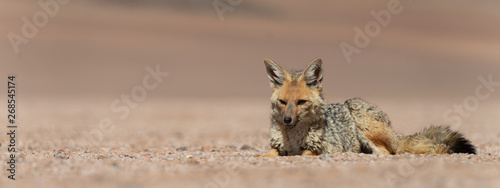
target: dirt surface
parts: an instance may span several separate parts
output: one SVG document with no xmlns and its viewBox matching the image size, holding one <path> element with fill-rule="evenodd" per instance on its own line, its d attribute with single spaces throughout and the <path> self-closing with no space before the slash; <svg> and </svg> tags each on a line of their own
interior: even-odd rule
<svg viewBox="0 0 500 188">
<path fill-rule="evenodd" d="M 15 51 L 8 37 L 0 37 L 0 78 L 6 83 L 8 74 L 16 74 L 17 134 L 16 181 L 8 180 L 9 142 L 7 124 L 7 88 L 1 89 L 0 110 L 4 112 L 1 118 L 0 137 L 0 187 L 293 187 L 500 187 L 500 53 L 499 3 L 492 1 L 441 1 L 437 2 L 401 1 L 402 11 L 391 16 L 391 21 L 357 54 L 348 62 L 339 47 L 342 42 L 354 45 L 355 27 L 363 28 L 374 19 L 369 12 L 387 10 L 388 2 L 342 1 L 244 1 L 226 13 L 222 22 L 210 1 L 72 1 L 59 7 L 57 13 L 31 37 Z M 301 69 L 316 56 L 324 59 L 324 96 L 331 104 L 355 97 L 360 97 L 376 105 L 388 114 L 396 131 L 405 134 L 411 134 L 429 125 L 448 125 L 464 134 L 478 149 L 478 155 L 455 154 L 449 155 L 416 155 L 410 154 L 387 156 L 347 153 L 303 157 L 299 156 L 264 158 L 254 156 L 264 154 L 270 149 L 268 139 L 270 89 L 263 63 L 263 58 L 270 58 L 288 69 Z M 0 1 L 0 36 L 7 36 L 10 32 L 23 36 L 23 16 L 30 20 L 43 9 L 34 1 Z M 151 74 L 159 69 L 160 74 Z"/>
</svg>

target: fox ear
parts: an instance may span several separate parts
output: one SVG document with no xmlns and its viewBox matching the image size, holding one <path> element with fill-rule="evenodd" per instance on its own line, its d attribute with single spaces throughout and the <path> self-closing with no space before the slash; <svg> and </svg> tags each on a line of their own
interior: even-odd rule
<svg viewBox="0 0 500 188">
<path fill-rule="evenodd" d="M 276 88 L 278 88 L 282 86 L 285 79 L 285 71 L 278 65 L 271 60 L 269 59 L 265 59 L 264 61 L 266 68 L 267 73 L 271 83 L 271 87 Z"/>
<path fill-rule="evenodd" d="M 309 87 L 314 88 L 320 88 L 322 87 L 322 83 L 323 77 L 321 65 L 322 65 L 322 60 L 321 58 L 317 58 L 311 61 L 311 62 L 304 71 L 303 73 L 303 77 Z"/>
</svg>

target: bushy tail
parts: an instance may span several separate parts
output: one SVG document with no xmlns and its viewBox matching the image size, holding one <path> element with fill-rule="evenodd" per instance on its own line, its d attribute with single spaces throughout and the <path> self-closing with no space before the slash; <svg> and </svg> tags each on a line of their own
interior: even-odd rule
<svg viewBox="0 0 500 188">
<path fill-rule="evenodd" d="M 452 131 L 449 127 L 437 126 L 431 126 L 415 134 L 407 136 L 400 136 L 398 144 L 397 153 L 407 153 L 422 154 L 431 153 L 429 154 L 461 153 L 476 154 L 475 148 L 468 139 L 464 138 L 462 134 L 456 131 Z"/>
</svg>

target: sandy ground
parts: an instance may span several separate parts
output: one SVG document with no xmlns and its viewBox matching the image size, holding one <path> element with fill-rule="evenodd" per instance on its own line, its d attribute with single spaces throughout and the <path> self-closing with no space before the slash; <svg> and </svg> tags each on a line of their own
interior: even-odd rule
<svg viewBox="0 0 500 188">
<path fill-rule="evenodd" d="M 152 100 L 142 104 L 125 120 L 120 120 L 115 113 L 91 109 L 102 106 L 98 109 L 105 109 L 105 103 L 98 104 L 89 102 L 52 106 L 54 110 L 42 110 L 35 106 L 24 111 L 24 116 L 34 120 L 23 120 L 20 137 L 21 144 L 18 161 L 18 180 L 12 182 L 3 177 L 2 184 L 29 187 L 40 185 L 62 187 L 94 187 L 234 187 L 258 187 L 262 186 L 279 187 L 357 187 L 495 187 L 500 184 L 500 136 L 496 124 L 484 122 L 484 118 L 492 122 L 499 120 L 492 112 L 498 104 L 486 104 L 471 118 L 464 120 L 464 125 L 454 128 L 462 131 L 478 148 L 478 155 L 455 154 L 451 155 L 411 155 L 381 156 L 364 154 L 340 153 L 326 156 L 261 158 L 253 155 L 266 153 L 269 148 L 267 137 L 268 119 L 266 99 L 252 100 L 244 99 L 225 99 L 213 100 L 179 99 L 175 101 Z M 425 102 L 416 100 L 406 103 L 393 103 L 377 99 L 393 118 L 393 125 L 398 132 L 410 132 L 423 128 L 425 122 L 411 127 L 404 125 L 406 121 L 414 122 L 420 119 L 440 119 L 435 115 L 430 115 L 417 108 L 408 110 L 404 113 L 421 115 L 405 115 L 396 111 Z M 106 117 L 113 121 L 114 129 L 101 129 L 97 124 Z M 103 134 L 101 139 L 84 137 L 82 132 L 91 132 L 93 129 Z M 7 161 L 6 156 L 2 155 L 1 161 Z M 51 105 L 42 103 L 38 105 L 45 107 Z M 75 108 L 76 104 L 81 108 Z"/>
<path fill-rule="evenodd" d="M 60 7 L 59 11 L 16 53 L 7 37 L 0 37 L 1 78 L 13 73 L 17 76 L 18 148 L 16 181 L 8 180 L 7 163 L 7 100 L 0 100 L 0 107 L 5 107 L 0 135 L 0 187 L 291 187 L 500 187 L 500 181 L 500 92 L 500 46 L 499 3 L 491 1 L 470 2 L 460 1 L 401 1 L 402 12 L 391 16 L 391 22 L 364 48 L 348 64 L 338 45 L 342 42 L 353 44 L 354 27 L 362 28 L 374 19 L 369 12 L 387 9 L 387 2 L 341 1 L 245 1 L 224 14 L 224 21 L 220 20 L 210 1 L 125 1 L 73 1 Z M 262 59 L 271 58 L 288 69 L 301 69 L 315 57 L 323 57 L 325 72 L 325 98 L 330 102 L 340 102 L 353 97 L 360 97 L 378 106 L 388 114 L 397 133 L 411 134 L 429 125 L 448 124 L 466 135 L 478 149 L 478 155 L 404 155 L 386 156 L 346 153 L 319 156 L 262 158 L 253 156 L 268 152 L 269 102 L 270 90 Z M 23 17 L 31 18 L 43 9 L 34 1 L 0 1 L 0 36 L 6 36 L 11 32 L 22 35 Z M 122 100 L 144 86 L 144 80 L 157 66 L 168 75 L 147 83 L 157 85 L 127 105 Z M 493 80 L 490 87 L 485 86 L 481 79 Z M 0 89 L 2 98 L 7 99 L 6 92 Z M 450 122 L 450 116 L 461 121 Z"/>
</svg>

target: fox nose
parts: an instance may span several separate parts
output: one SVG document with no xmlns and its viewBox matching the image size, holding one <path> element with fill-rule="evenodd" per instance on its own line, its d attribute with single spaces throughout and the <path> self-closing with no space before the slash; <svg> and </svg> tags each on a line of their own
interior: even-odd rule
<svg viewBox="0 0 500 188">
<path fill-rule="evenodd" d="M 292 118 L 288 117 L 285 117 L 284 120 L 285 125 L 286 124 L 290 124 L 292 122 Z"/>
</svg>

